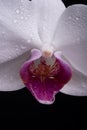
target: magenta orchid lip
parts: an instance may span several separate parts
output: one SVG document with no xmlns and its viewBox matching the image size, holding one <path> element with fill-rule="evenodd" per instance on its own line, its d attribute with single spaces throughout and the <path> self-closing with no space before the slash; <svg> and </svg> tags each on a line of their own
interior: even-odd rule
<svg viewBox="0 0 87 130">
<path fill-rule="evenodd" d="M 54 59 L 53 64 L 47 63 L 46 62 L 47 59 L 42 56 L 40 52 L 40 50 L 34 49 L 33 48 L 32 53 L 30 59 L 23 64 L 20 71 L 20 75 L 23 82 L 28 89 L 37 100 L 38 101 L 41 103 L 48 104 L 52 104 L 55 100 L 55 96 L 64 85 L 71 79 L 72 73 L 70 66 L 61 58 L 58 52 L 55 52 L 54 56 L 53 56 L 55 60 Z M 52 57 L 49 58 L 52 60 Z"/>
</svg>

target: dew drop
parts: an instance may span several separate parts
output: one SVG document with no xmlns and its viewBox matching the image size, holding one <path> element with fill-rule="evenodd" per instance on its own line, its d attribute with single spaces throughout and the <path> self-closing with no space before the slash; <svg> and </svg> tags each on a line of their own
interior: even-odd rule
<svg viewBox="0 0 87 130">
<path fill-rule="evenodd" d="M 29 18 L 25 17 L 25 21 L 26 20 Z"/>
<path fill-rule="evenodd" d="M 30 39 L 28 39 L 27 42 L 30 43 Z"/>
<path fill-rule="evenodd" d="M 1 33 L 3 37 L 6 35 L 6 32 L 2 31 L 4 32 Z"/>
<path fill-rule="evenodd" d="M 16 48 L 16 52 L 17 51 L 20 49 Z"/>
<path fill-rule="evenodd" d="M 51 76 L 51 77 L 48 78 L 53 79 L 55 78 Z"/>
<path fill-rule="evenodd" d="M 4 75 L 4 78 L 7 78 L 7 75 Z"/>
<path fill-rule="evenodd" d="M 2 34 L 4 35 L 5 33 L 3 30 Z"/>
<path fill-rule="evenodd" d="M 22 48 L 23 50 L 27 48 L 25 46 L 21 46 L 21 50 Z"/>
<path fill-rule="evenodd" d="M 16 18 L 13 22 L 16 24 L 17 22 Z"/>
<path fill-rule="evenodd" d="M 18 51 L 19 50 L 18 46 L 15 46 L 15 50 Z"/>
<path fill-rule="evenodd" d="M 37 76 L 32 75 L 32 78 L 35 78 Z"/>
<path fill-rule="evenodd" d="M 23 2 L 23 0 L 20 1 Z"/>
<path fill-rule="evenodd" d="M 18 15 L 20 13 L 19 9 L 17 9 L 16 12 Z"/>
<path fill-rule="evenodd" d="M 11 81 L 13 81 L 13 77 L 11 75 L 10 80 Z"/>
<path fill-rule="evenodd" d="M 10 56 L 9 54 L 8 59 L 11 59 L 11 55 Z"/>
<path fill-rule="evenodd" d="M 21 11 L 21 14 L 23 14 L 23 11 Z"/>
<path fill-rule="evenodd" d="M 85 88 L 87 84 L 84 82 L 82 82 L 82 87 Z"/>
<path fill-rule="evenodd" d="M 20 17 L 22 21 L 24 18 L 23 16 Z"/>
<path fill-rule="evenodd" d="M 77 22 L 79 19 L 79 17 L 76 17 Z"/>
<path fill-rule="evenodd" d="M 71 21 L 72 17 L 71 16 L 68 17 Z"/>
<path fill-rule="evenodd" d="M 80 37 L 79 37 L 75 40 L 79 41 L 76 43 L 80 44 Z"/>
</svg>

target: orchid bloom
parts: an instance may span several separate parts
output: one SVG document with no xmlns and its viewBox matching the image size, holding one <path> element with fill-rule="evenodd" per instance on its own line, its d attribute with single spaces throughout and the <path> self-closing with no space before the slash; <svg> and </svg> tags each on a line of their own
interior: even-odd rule
<svg viewBox="0 0 87 130">
<path fill-rule="evenodd" d="M 0 0 L 0 91 L 12 91 L 22 89 L 25 85 L 28 89 L 36 99 L 39 102 L 43 104 L 51 104 L 55 101 L 55 96 L 59 91 L 66 94 L 77 96 L 87 96 L 87 6 L 80 4 L 69 6 L 67 9 L 64 5 L 61 0 Z"/>
</svg>

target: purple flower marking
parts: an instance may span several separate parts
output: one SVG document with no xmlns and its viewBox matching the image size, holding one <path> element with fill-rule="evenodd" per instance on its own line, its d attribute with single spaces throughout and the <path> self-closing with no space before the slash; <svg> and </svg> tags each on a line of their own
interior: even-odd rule
<svg viewBox="0 0 87 130">
<path fill-rule="evenodd" d="M 25 85 L 32 94 L 40 103 L 51 104 L 54 102 L 55 98 L 55 94 L 59 92 L 59 91 L 71 78 L 72 73 L 71 70 L 70 66 L 61 58 L 59 53 L 57 52 L 55 52 L 53 56 L 49 58 L 51 59 L 53 63 L 47 63 L 48 59 L 44 58 L 39 50 L 35 49 L 33 49 L 32 52 L 30 59 L 23 64 L 21 68 L 20 73 L 22 79 Z"/>
</svg>

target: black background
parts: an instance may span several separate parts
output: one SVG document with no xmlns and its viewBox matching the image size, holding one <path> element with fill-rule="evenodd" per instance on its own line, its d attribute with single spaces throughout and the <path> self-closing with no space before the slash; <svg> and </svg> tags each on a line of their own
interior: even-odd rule
<svg viewBox="0 0 87 130">
<path fill-rule="evenodd" d="M 87 116 L 87 105 L 86 107 L 87 101 L 87 97 L 79 97 L 71 96 L 60 93 L 56 95 L 56 100 L 54 104 L 52 105 L 45 105 L 39 104 L 29 92 L 26 88 L 23 89 L 18 91 L 10 92 L 0 92 L 0 119 L 4 122 L 8 122 L 9 127 L 12 123 L 12 121 L 15 127 L 15 123 L 20 124 L 21 127 L 24 123 L 25 120 L 26 122 L 25 127 L 28 126 L 28 129 L 32 130 L 34 127 L 35 125 L 35 129 L 39 129 L 37 128 L 38 126 L 41 130 L 44 129 L 49 129 L 58 130 L 58 128 L 65 128 L 63 129 L 70 128 L 68 129 L 75 128 L 82 128 L 86 127 L 86 119 L 85 119 Z M 84 0 L 63 0 L 63 1 L 67 7 L 68 6 L 72 4 L 79 3 L 87 4 Z M 14 118 L 15 121 L 13 121 L 13 118 Z M 33 124 L 33 125 L 30 124 L 34 123 Z M 19 123 L 20 122 L 22 123 Z"/>
</svg>

